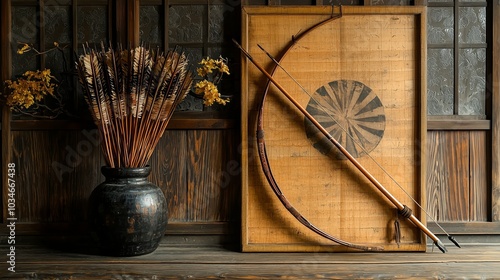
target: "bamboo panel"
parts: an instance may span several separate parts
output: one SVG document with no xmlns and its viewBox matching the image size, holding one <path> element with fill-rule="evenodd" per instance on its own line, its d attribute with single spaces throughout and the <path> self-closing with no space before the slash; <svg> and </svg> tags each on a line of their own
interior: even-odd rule
<svg viewBox="0 0 500 280">
<path fill-rule="evenodd" d="M 487 153 L 488 142 L 487 139 L 487 133 L 484 131 L 471 131 L 470 134 L 470 208 L 469 221 L 488 221 L 488 187 L 489 183 L 488 168 L 489 157 Z"/>
<path fill-rule="evenodd" d="M 274 77 L 305 108 L 334 133 L 334 137 L 400 201 L 419 213 L 413 202 L 390 179 L 367 154 L 377 161 L 413 197 L 423 200 L 421 183 L 425 177 L 425 168 L 420 168 L 425 155 L 418 145 L 424 145 L 425 111 L 425 77 L 421 59 L 425 62 L 425 52 L 420 50 L 425 38 L 421 18 L 425 8 L 380 9 L 367 7 L 345 7 L 342 18 L 319 27 L 298 43 L 287 55 L 282 65 L 313 97 L 304 94 L 282 69 L 275 72 Z M 267 154 L 274 176 L 288 200 L 313 224 L 331 234 L 355 243 L 379 245 L 388 250 L 423 250 L 425 242 L 413 225 L 402 221 L 402 244 L 398 247 L 395 242 L 392 224 L 397 217 L 395 208 L 330 144 L 325 142 L 304 118 L 277 90 L 273 89 L 266 100 L 264 124 Z M 245 144 L 243 166 L 249 168 L 243 177 L 243 251 L 343 251 L 348 249 L 333 244 L 310 231 L 293 218 L 274 195 L 261 169 L 254 141 L 256 112 L 264 86 L 262 75 L 251 65 L 243 60 L 243 140 Z M 274 55 L 278 55 L 294 36 L 331 15 L 331 8 L 245 8 L 243 19 L 243 45 L 259 63 L 270 66 L 268 57 L 257 48 L 258 43 Z M 319 110 L 316 99 L 334 115 L 342 126 L 349 126 L 366 150 L 362 150 L 341 131 L 336 124 Z"/>
<path fill-rule="evenodd" d="M 470 144 L 468 131 L 433 131 L 428 133 L 427 162 L 427 207 L 429 214 L 439 221 L 469 221 L 469 197 L 470 193 L 469 170 L 469 150 Z"/>
</svg>

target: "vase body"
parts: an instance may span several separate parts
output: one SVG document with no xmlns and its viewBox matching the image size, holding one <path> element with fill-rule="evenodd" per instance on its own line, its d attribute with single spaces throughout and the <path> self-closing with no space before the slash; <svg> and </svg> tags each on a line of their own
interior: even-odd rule
<svg viewBox="0 0 500 280">
<path fill-rule="evenodd" d="M 91 233 L 98 243 L 101 254 L 117 256 L 135 256 L 153 252 L 158 246 L 165 232 L 168 218 L 167 213 L 167 202 L 161 189 L 146 179 L 151 170 L 149 166 L 142 168 L 110 168 L 105 166 L 101 168 L 101 172 L 106 177 L 105 181 L 94 189 L 89 199 L 88 219 Z"/>
</svg>

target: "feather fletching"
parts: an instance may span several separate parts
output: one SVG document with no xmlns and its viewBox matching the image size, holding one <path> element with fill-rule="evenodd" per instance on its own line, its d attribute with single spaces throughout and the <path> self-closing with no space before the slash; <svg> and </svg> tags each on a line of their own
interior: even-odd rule
<svg viewBox="0 0 500 280">
<path fill-rule="evenodd" d="M 156 53 L 141 46 L 130 50 L 116 49 L 106 49 L 103 44 L 100 51 L 84 46 L 84 53 L 77 61 L 77 67 L 79 79 L 85 98 L 94 121 L 98 128 L 101 137 L 103 150 L 107 163 L 111 167 L 142 167 L 146 165 L 155 147 L 165 130 L 169 120 L 178 104 L 182 101 L 191 87 L 193 76 L 188 70 L 188 61 L 185 54 L 174 51 L 170 51 L 165 54 Z"/>
</svg>

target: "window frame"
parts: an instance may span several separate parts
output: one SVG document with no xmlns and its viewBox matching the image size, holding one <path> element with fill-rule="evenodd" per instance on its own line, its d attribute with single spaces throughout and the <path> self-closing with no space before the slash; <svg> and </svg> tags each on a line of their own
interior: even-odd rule
<svg viewBox="0 0 500 280">
<path fill-rule="evenodd" d="M 491 91 L 492 85 L 492 21 L 492 1 L 488 0 L 480 2 L 468 2 L 456 0 L 448 2 L 427 2 L 428 8 L 443 7 L 448 7 L 453 8 L 454 18 L 454 27 L 453 42 L 449 44 L 434 44 L 428 43 L 427 49 L 452 49 L 454 62 L 453 69 L 453 115 L 428 115 L 428 128 L 431 130 L 490 130 L 491 126 L 492 112 L 493 108 Z M 485 90 L 484 97 L 485 115 L 459 115 L 460 90 L 459 85 L 459 63 L 460 49 L 482 49 L 486 49 L 486 73 Z M 486 10 L 486 43 L 473 44 L 461 43 L 459 39 L 460 8 L 464 7 L 484 7 Z"/>
</svg>

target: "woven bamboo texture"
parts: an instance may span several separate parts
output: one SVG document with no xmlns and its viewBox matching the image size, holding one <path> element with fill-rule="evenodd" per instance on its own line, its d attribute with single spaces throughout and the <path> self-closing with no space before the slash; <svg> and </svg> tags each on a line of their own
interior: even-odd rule
<svg viewBox="0 0 500 280">
<path fill-rule="evenodd" d="M 379 181 L 399 200 L 414 210 L 414 214 L 425 222 L 425 218 L 405 191 L 423 206 L 425 174 L 425 82 L 426 76 L 425 7 L 343 7 L 341 18 L 320 26 L 298 40 L 281 61 L 285 70 L 277 69 L 272 76 L 310 113 Z M 271 87 L 264 106 L 264 131 L 270 168 L 283 193 L 295 208 L 314 225 L 328 233 L 350 242 L 372 246 L 380 246 L 389 251 L 425 251 L 425 239 L 415 226 L 397 215 L 396 208 L 330 143 L 305 118 L 275 87 Z M 297 221 L 283 206 L 272 191 L 262 171 L 256 144 L 256 124 L 259 106 L 268 80 L 249 62 L 244 58 L 242 76 L 242 138 L 243 142 L 242 243 L 243 251 L 350 251 L 347 247 L 340 246 L 315 234 Z M 272 61 L 258 48 L 258 43 L 274 56 L 280 57 L 288 44 L 311 26 L 338 13 L 340 9 L 329 7 L 243 7 L 242 44 L 256 61 L 271 71 L 273 67 Z M 401 242 L 396 244 L 394 221 L 400 220 Z M 303 86 L 308 95 L 293 80 Z M 403 191 L 390 177 L 403 187 Z"/>
</svg>

